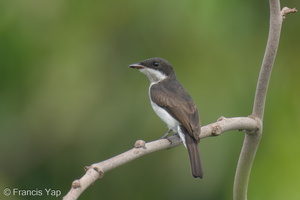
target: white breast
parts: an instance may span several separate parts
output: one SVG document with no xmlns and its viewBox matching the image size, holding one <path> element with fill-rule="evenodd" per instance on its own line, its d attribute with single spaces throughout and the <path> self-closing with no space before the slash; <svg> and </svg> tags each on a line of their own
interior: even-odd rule
<svg viewBox="0 0 300 200">
<path fill-rule="evenodd" d="M 180 123 L 174 118 L 166 111 L 162 108 L 158 106 L 158 105 L 151 101 L 151 103 L 152 107 L 155 112 L 161 119 L 163 121 L 166 123 L 169 129 L 172 129 L 173 132 L 178 133 L 180 137 L 183 142 L 184 146 L 186 147 L 185 137 L 180 128 Z"/>
<path fill-rule="evenodd" d="M 179 126 L 179 122 L 168 113 L 167 111 L 160 107 L 158 105 L 151 101 L 151 105 L 156 114 L 160 117 L 162 121 L 163 121 L 167 124 L 168 128 L 174 130 L 172 131 L 177 132 L 177 127 Z"/>
</svg>

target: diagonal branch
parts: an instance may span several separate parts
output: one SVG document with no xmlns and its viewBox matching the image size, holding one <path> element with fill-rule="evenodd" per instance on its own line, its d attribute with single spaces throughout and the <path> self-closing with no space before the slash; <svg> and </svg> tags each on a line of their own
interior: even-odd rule
<svg viewBox="0 0 300 200">
<path fill-rule="evenodd" d="M 115 168 L 123 165 L 131 161 L 140 157 L 160 150 L 169 149 L 181 145 L 181 139 L 175 135 L 168 137 L 168 140 L 162 139 L 147 143 L 141 140 L 137 141 L 134 148 L 116 156 L 101 162 L 93 164 L 91 166 L 84 168 L 86 169 L 86 173 L 83 177 L 78 180 L 73 181 L 71 190 L 68 193 L 63 199 L 66 200 L 73 200 L 78 198 L 85 189 L 91 185 L 98 179 L 103 177 L 105 173 Z M 217 136 L 224 132 L 234 130 L 244 130 L 248 132 L 253 132 L 257 131 L 260 125 L 259 120 L 249 117 L 243 117 L 229 118 L 221 117 L 217 122 L 201 127 L 201 134 L 200 138 L 210 137 L 213 136 Z"/>
</svg>

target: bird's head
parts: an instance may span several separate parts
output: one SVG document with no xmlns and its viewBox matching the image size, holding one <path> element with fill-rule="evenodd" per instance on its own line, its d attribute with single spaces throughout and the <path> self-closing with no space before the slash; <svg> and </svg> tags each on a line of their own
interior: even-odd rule
<svg viewBox="0 0 300 200">
<path fill-rule="evenodd" d="M 170 63 L 166 60 L 162 58 L 152 58 L 133 64 L 129 65 L 130 68 L 138 69 L 138 70 L 146 75 L 149 79 L 151 83 L 153 83 L 161 81 L 168 77 L 172 77 L 176 75 L 175 74 L 173 68 Z"/>
</svg>

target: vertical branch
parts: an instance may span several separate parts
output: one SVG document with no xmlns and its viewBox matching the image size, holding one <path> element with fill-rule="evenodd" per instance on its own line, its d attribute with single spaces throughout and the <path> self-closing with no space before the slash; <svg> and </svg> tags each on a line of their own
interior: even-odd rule
<svg viewBox="0 0 300 200">
<path fill-rule="evenodd" d="M 282 16 L 280 10 L 280 4 L 279 0 L 269 0 L 270 6 L 270 24 L 268 40 L 265 52 L 258 81 L 254 103 L 253 111 L 252 115 L 263 121 L 264 110 L 265 106 L 265 102 L 271 73 L 276 55 L 278 47 L 280 36 L 282 21 Z"/>
<path fill-rule="evenodd" d="M 270 23 L 268 40 L 261 68 L 257 86 L 252 115 L 253 118 L 260 122 L 261 125 L 257 132 L 245 134 L 244 142 L 239 159 L 235 177 L 234 186 L 233 200 L 247 200 L 247 191 L 250 174 L 253 163 L 256 153 L 262 134 L 262 123 L 264 114 L 265 104 L 266 97 L 270 78 L 272 69 L 276 55 L 279 42 L 281 28 L 282 22 L 282 16 L 280 12 L 280 0 L 269 0 L 270 8 Z"/>
</svg>

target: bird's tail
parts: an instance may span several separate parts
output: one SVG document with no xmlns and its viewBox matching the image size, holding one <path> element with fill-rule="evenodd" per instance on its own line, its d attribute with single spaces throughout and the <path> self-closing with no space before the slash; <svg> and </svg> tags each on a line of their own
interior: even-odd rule
<svg viewBox="0 0 300 200">
<path fill-rule="evenodd" d="M 185 133 L 185 139 L 186 145 L 188 152 L 190 160 L 191 168 L 192 172 L 192 176 L 193 175 L 195 179 L 196 178 L 198 177 L 202 179 L 203 177 L 203 171 L 201 162 L 200 155 L 198 147 L 198 142 L 187 133 L 186 135 Z"/>
</svg>

